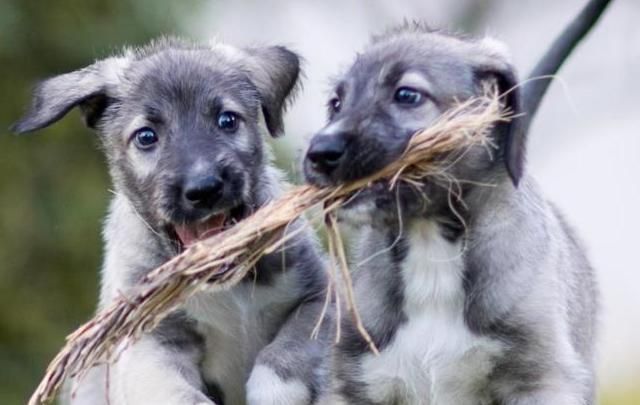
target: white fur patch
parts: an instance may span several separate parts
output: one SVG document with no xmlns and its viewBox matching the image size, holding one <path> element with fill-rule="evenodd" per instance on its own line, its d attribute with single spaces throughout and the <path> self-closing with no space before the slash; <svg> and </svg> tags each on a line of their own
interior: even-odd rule
<svg viewBox="0 0 640 405">
<path fill-rule="evenodd" d="M 422 74 L 416 71 L 407 71 L 401 78 L 398 82 L 397 87 L 408 87 L 417 89 L 429 93 L 433 93 L 433 86 L 426 77 Z"/>
<path fill-rule="evenodd" d="M 136 404 L 143 405 L 162 404 L 171 405 L 205 403 L 209 403 L 207 398 L 198 388 L 198 380 L 197 371 L 194 365 L 196 359 L 187 354 L 182 355 L 168 350 L 152 338 L 144 337 L 122 353 L 118 360 L 111 368 L 111 381 L 109 403 L 118 404 Z"/>
<path fill-rule="evenodd" d="M 108 58 L 101 62 L 101 73 L 106 83 L 116 86 L 121 83 L 124 72 L 130 66 L 132 59 L 132 51 L 125 51 L 122 56 Z"/>
<path fill-rule="evenodd" d="M 242 61 L 247 58 L 247 53 L 243 50 L 239 48 L 226 44 L 222 42 L 216 38 L 210 41 L 210 47 L 214 52 L 218 52 L 226 57 L 230 61 Z"/>
<path fill-rule="evenodd" d="M 480 42 L 482 46 L 489 54 L 503 57 L 508 63 L 511 59 L 511 55 L 507 45 L 500 41 L 494 38 L 489 36 L 485 36 Z"/>
<path fill-rule="evenodd" d="M 305 405 L 310 403 L 311 399 L 310 392 L 302 382 L 297 379 L 283 380 L 269 367 L 262 365 L 257 365 L 253 370 L 247 384 L 247 401 L 248 405 Z"/>
<path fill-rule="evenodd" d="M 206 381 L 214 381 L 224 388 L 225 400 L 229 404 L 244 403 L 246 378 L 254 362 L 258 351 L 268 343 L 271 331 L 269 327 L 274 321 L 282 318 L 289 307 L 287 303 L 291 302 L 297 293 L 294 273 L 282 273 L 272 286 L 257 286 L 249 284 L 242 284 L 225 291 L 219 291 L 214 294 L 204 291 L 196 295 L 187 301 L 185 308 L 189 316 L 199 321 L 199 332 L 205 337 L 206 347 L 205 357 L 201 366 L 203 376 Z"/>
<path fill-rule="evenodd" d="M 332 122 L 328 125 L 322 130 L 323 135 L 328 136 L 336 135 L 344 130 L 344 121 L 342 120 L 339 120 Z"/>
<path fill-rule="evenodd" d="M 477 388 L 490 371 L 491 357 L 501 349 L 497 343 L 472 334 L 465 324 L 463 316 L 464 296 L 462 281 L 463 266 L 460 243 L 450 243 L 440 235 L 437 225 L 428 221 L 421 221 L 409 231 L 409 250 L 401 271 L 405 287 L 404 295 L 405 299 L 404 310 L 408 320 L 397 332 L 393 342 L 378 356 L 368 355 L 362 363 L 362 370 L 372 398 L 383 401 L 400 398 L 402 403 L 451 405 L 478 404 Z"/>
<path fill-rule="evenodd" d="M 107 385 L 107 381 L 106 366 L 101 365 L 91 368 L 81 379 L 73 378 L 67 380 L 61 392 L 59 403 L 66 405 L 109 405 L 109 399 L 106 391 Z"/>
</svg>

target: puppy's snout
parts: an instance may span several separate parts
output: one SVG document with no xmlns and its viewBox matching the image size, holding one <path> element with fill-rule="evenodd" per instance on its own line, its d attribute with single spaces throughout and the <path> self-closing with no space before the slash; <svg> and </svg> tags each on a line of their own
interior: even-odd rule
<svg viewBox="0 0 640 405">
<path fill-rule="evenodd" d="M 318 136 L 313 139 L 307 153 L 307 158 L 312 164 L 314 169 L 325 174 L 329 174 L 337 167 L 338 167 L 345 154 L 347 144 L 346 137 L 341 135 L 332 135 L 330 136 Z"/>
<path fill-rule="evenodd" d="M 194 208 L 207 209 L 213 208 L 223 195 L 224 184 L 222 179 L 213 175 L 201 176 L 189 179 L 186 182 L 183 189 L 183 194 L 185 201 L 192 205 Z"/>
</svg>

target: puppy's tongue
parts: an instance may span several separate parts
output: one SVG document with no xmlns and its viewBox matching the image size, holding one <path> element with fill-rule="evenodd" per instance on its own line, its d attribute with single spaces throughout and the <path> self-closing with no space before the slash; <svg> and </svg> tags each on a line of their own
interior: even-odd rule
<svg viewBox="0 0 640 405">
<path fill-rule="evenodd" d="M 218 233 L 223 229 L 225 218 L 225 214 L 218 214 L 204 222 L 184 225 L 175 225 L 175 231 L 182 244 L 186 248 L 199 240 L 200 240 Z"/>
</svg>

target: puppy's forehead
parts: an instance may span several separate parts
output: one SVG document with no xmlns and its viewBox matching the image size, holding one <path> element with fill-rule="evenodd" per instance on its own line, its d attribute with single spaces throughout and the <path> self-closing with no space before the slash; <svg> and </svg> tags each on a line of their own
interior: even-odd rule
<svg viewBox="0 0 640 405">
<path fill-rule="evenodd" d="M 238 58 L 230 58 L 226 52 L 222 52 L 218 49 L 167 49 L 138 61 L 131 66 L 133 71 L 130 77 L 135 81 L 140 82 L 154 78 L 171 84 L 188 83 L 200 80 L 204 80 L 201 84 L 205 86 L 209 83 L 223 81 L 249 81 L 247 72 Z"/>
<path fill-rule="evenodd" d="M 128 99 L 148 99 L 155 98 L 164 102 L 191 100 L 195 102 L 205 101 L 223 97 L 228 99 L 232 99 L 246 108 L 258 107 L 259 99 L 256 88 L 251 81 L 238 55 L 230 55 L 230 51 L 221 48 L 205 49 L 180 49 L 168 48 L 136 61 L 130 65 L 129 70 L 126 75 L 127 79 L 123 85 Z"/>
<path fill-rule="evenodd" d="M 511 59 L 506 46 L 499 41 L 489 37 L 474 38 L 442 31 L 404 27 L 374 38 L 370 47 L 370 52 L 378 51 L 384 53 L 386 49 L 391 49 L 395 56 L 404 57 L 410 56 L 419 57 L 429 57 L 441 59 L 446 59 L 450 62 L 457 62 L 469 65 L 473 65 L 491 60 L 508 63 Z"/>
<path fill-rule="evenodd" d="M 343 86 L 361 89 L 365 81 L 370 86 L 379 86 L 387 84 L 396 85 L 406 74 L 419 75 L 431 83 L 433 90 L 460 96 L 467 94 L 473 90 L 475 77 L 474 72 L 478 68 L 490 65 L 507 65 L 509 58 L 505 48 L 500 42 L 489 38 L 475 39 L 468 39 L 438 32 L 428 32 L 413 30 L 399 30 L 377 38 L 357 59 L 345 75 L 337 82 Z"/>
</svg>

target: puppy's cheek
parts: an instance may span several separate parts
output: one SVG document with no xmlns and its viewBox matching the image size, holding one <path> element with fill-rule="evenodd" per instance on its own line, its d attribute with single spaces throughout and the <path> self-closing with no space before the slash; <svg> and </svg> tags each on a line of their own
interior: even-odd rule
<svg viewBox="0 0 640 405">
<path fill-rule="evenodd" d="M 251 136 L 243 131 L 239 131 L 234 137 L 233 135 L 233 141 L 236 151 L 247 154 L 251 153 L 254 150 L 255 140 L 253 140 Z"/>
<path fill-rule="evenodd" d="M 166 223 L 173 222 L 172 220 L 173 214 L 177 211 L 178 207 L 177 197 L 173 196 L 169 197 L 169 191 L 165 190 L 161 192 L 160 190 L 153 194 L 153 198 L 151 201 L 155 215 L 158 218 L 159 222 Z"/>
<path fill-rule="evenodd" d="M 339 182 L 343 182 L 354 181 L 368 176 L 376 172 L 381 168 L 384 167 L 384 156 L 377 151 L 366 149 L 359 150 L 355 147 L 344 159 L 343 163 L 337 168 L 334 174 Z"/>
<path fill-rule="evenodd" d="M 225 199 L 227 203 L 240 201 L 246 202 L 251 195 L 255 186 L 251 180 L 252 176 L 248 168 L 237 160 L 228 163 L 224 170 L 222 176 L 225 186 Z"/>
<path fill-rule="evenodd" d="M 128 166 L 135 169 L 135 176 L 142 181 L 154 175 L 159 170 L 158 163 L 158 159 L 153 151 L 147 152 L 140 151 L 133 148 L 128 148 L 127 155 Z"/>
<path fill-rule="evenodd" d="M 369 176 L 381 170 L 388 165 L 398 159 L 403 155 L 412 133 L 404 129 L 399 128 L 394 131 L 402 135 L 396 137 L 391 135 L 395 132 L 364 134 L 355 141 L 350 147 L 348 155 L 343 164 L 343 177 L 350 181 Z"/>
</svg>

